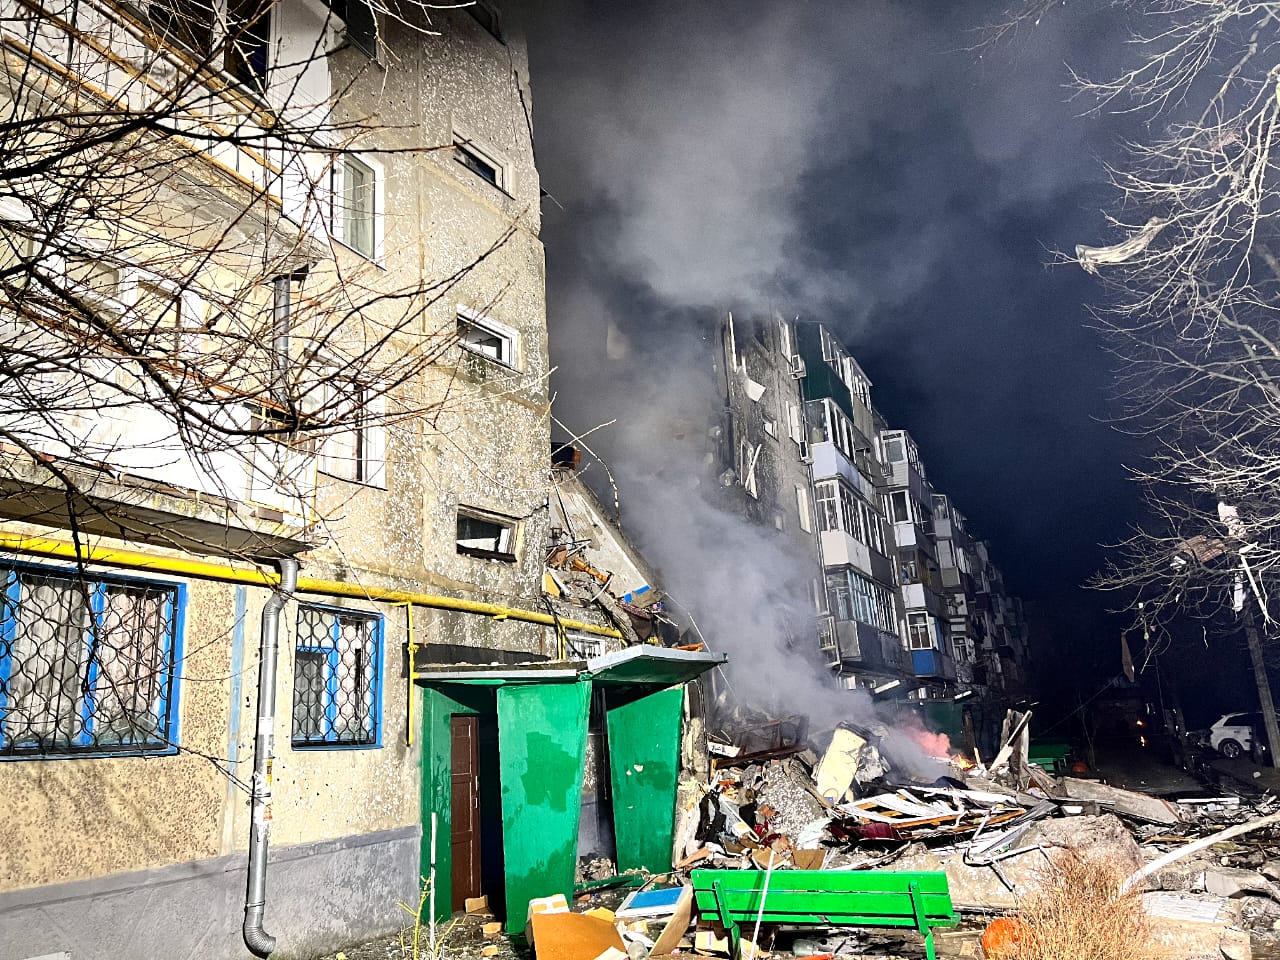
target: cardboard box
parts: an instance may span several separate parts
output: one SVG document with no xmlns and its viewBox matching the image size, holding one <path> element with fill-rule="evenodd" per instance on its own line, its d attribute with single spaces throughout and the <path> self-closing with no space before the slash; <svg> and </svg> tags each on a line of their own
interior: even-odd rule
<svg viewBox="0 0 1280 960">
<path fill-rule="evenodd" d="M 464 902 L 464 909 L 466 914 L 471 915 L 487 914 L 490 913 L 487 896 L 481 896 L 473 898 L 466 898 Z"/>
<path fill-rule="evenodd" d="M 595 960 L 612 948 L 626 955 L 625 946 L 616 929 L 607 921 L 596 917 L 566 912 L 538 912 L 531 917 L 529 928 L 536 960 Z"/>
</svg>

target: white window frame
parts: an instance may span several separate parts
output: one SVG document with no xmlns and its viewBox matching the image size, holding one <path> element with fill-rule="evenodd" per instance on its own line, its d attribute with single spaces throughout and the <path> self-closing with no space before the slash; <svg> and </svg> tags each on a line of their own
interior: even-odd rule
<svg viewBox="0 0 1280 960">
<path fill-rule="evenodd" d="M 352 151 L 335 157 L 329 167 L 328 180 L 326 220 L 331 237 L 356 254 L 379 265 L 384 259 L 384 227 L 386 206 L 385 193 L 385 169 L 381 162 L 364 152 Z M 344 205 L 346 172 L 348 160 L 353 160 L 370 170 L 373 179 L 372 250 L 367 253 L 352 245 L 347 237 L 346 210 Z"/>
<path fill-rule="evenodd" d="M 346 482 L 382 489 L 386 489 L 386 425 L 387 399 L 384 391 L 373 385 L 356 383 L 350 388 L 363 396 L 351 413 L 352 422 L 341 429 L 336 428 L 323 434 L 317 446 L 317 470 L 327 476 Z M 327 378 L 317 388 L 311 410 L 322 411 L 335 400 L 331 379 Z M 338 440 L 354 434 L 355 457 L 345 455 L 338 448 Z"/>
<path fill-rule="evenodd" d="M 813 533 L 813 523 L 809 500 L 809 492 L 806 486 L 802 484 L 796 484 L 795 488 L 800 528 L 806 533 Z"/>
<path fill-rule="evenodd" d="M 907 615 L 908 646 L 909 650 L 930 650 L 935 649 L 935 640 L 931 622 L 928 614 L 912 612 Z"/>
<path fill-rule="evenodd" d="M 453 132 L 454 162 L 468 171 L 469 174 L 482 182 L 510 196 L 512 176 L 510 166 L 500 158 L 500 153 L 486 143 L 479 141 L 468 133 L 455 127 Z M 482 165 L 490 168 L 494 171 L 495 179 L 491 181 L 466 162 L 466 155 Z"/>
<path fill-rule="evenodd" d="M 501 356 L 495 357 L 463 340 L 461 336 L 458 337 L 458 346 L 468 353 L 513 370 L 520 369 L 519 356 L 520 340 L 518 331 L 511 327 L 473 309 L 463 304 L 456 304 L 455 330 L 460 325 L 465 325 L 491 335 L 502 343 L 503 349 L 499 351 Z"/>
</svg>

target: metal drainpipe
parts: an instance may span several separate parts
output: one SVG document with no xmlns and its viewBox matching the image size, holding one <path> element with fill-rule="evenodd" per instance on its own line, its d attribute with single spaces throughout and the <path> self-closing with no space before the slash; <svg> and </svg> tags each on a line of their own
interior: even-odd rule
<svg viewBox="0 0 1280 960">
<path fill-rule="evenodd" d="M 288 398 L 286 374 L 289 366 L 289 330 L 291 307 L 290 277 L 286 275 L 274 278 L 273 283 L 272 312 L 273 321 L 272 342 L 272 382 L 271 386 L 272 398 L 277 402 L 287 407 Z"/>
<path fill-rule="evenodd" d="M 294 558 L 278 560 L 281 577 L 280 587 L 267 601 L 262 612 L 254 762 L 251 786 L 252 791 L 248 870 L 243 937 L 246 947 L 257 957 L 266 958 L 275 950 L 276 938 L 265 932 L 263 924 L 266 896 L 266 871 L 271 817 L 270 813 L 280 616 L 285 605 L 296 589 L 299 565 Z"/>
</svg>

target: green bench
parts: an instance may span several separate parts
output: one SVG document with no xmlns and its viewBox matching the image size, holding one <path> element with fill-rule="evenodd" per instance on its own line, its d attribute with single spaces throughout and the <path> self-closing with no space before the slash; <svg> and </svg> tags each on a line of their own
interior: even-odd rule
<svg viewBox="0 0 1280 960">
<path fill-rule="evenodd" d="M 721 924 L 731 939 L 732 957 L 737 958 L 741 939 L 740 924 L 754 925 L 756 921 L 779 924 L 914 928 L 924 937 L 928 960 L 936 960 L 932 928 L 958 924 L 944 872 L 800 870 L 776 870 L 769 875 L 768 891 L 764 893 L 766 872 L 755 870 L 695 870 L 691 872 L 695 904 L 700 917 Z"/>
</svg>

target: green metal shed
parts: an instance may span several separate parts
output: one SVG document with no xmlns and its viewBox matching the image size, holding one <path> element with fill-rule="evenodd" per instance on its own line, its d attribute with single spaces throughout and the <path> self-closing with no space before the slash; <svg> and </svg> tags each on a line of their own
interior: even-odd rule
<svg viewBox="0 0 1280 960">
<path fill-rule="evenodd" d="M 455 876 L 463 887 L 484 869 L 491 875 L 501 869 L 502 885 L 486 884 L 495 913 L 505 914 L 507 932 L 523 931 L 529 899 L 561 893 L 570 898 L 574 883 L 590 702 L 593 689 L 603 694 L 619 871 L 640 867 L 659 872 L 670 869 L 684 684 L 726 661 L 726 655 L 670 649 L 645 645 L 586 660 L 492 665 L 419 666 L 413 677 L 422 690 L 422 876 L 429 874 L 432 855 L 432 818 L 435 814 L 436 918 L 448 917 L 455 904 Z"/>
</svg>

